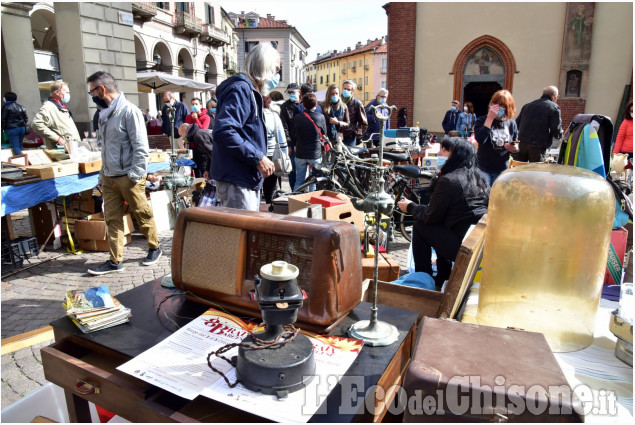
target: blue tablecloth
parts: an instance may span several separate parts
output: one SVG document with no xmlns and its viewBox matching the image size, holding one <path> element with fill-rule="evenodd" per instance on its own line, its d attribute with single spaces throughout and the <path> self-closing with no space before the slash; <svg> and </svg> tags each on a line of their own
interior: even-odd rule
<svg viewBox="0 0 635 425">
<path fill-rule="evenodd" d="M 37 205 L 43 202 L 51 201 L 60 196 L 66 196 L 84 191 L 93 188 L 97 185 L 99 172 L 89 174 L 81 174 L 68 176 L 45 180 L 39 182 L 15 186 L 1 186 L 1 216 L 8 214 Z M 169 169 L 170 162 L 148 163 L 148 173 Z"/>
</svg>

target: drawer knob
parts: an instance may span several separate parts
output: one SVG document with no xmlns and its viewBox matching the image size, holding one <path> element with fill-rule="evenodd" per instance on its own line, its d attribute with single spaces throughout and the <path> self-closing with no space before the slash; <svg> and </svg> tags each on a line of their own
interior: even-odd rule
<svg viewBox="0 0 635 425">
<path fill-rule="evenodd" d="M 99 387 L 95 385 L 82 380 L 77 380 L 75 388 L 77 392 L 83 395 L 87 395 L 95 393 L 95 394 L 99 394 L 100 393 L 100 389 Z"/>
</svg>

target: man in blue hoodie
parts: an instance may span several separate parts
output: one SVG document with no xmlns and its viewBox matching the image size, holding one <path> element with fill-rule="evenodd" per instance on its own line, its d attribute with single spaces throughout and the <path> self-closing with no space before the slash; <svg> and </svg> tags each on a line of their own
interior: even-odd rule
<svg viewBox="0 0 635 425">
<path fill-rule="evenodd" d="M 274 163 L 267 158 L 267 144 L 266 129 L 263 114 L 263 98 L 279 84 L 280 56 L 270 43 L 260 43 L 250 52 L 245 61 L 245 73 L 239 73 L 229 78 L 219 85 L 216 92 L 218 100 L 216 121 L 213 132 L 214 146 L 211 167 L 211 178 L 216 181 L 219 200 L 226 207 L 255 211 L 259 210 L 260 196 L 263 180 L 274 172 Z"/>
</svg>

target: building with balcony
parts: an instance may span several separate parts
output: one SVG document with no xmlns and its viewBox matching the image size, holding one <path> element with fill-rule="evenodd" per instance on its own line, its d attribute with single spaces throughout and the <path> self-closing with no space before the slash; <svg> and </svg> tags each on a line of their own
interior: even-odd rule
<svg viewBox="0 0 635 425">
<path fill-rule="evenodd" d="M 297 29 L 285 20 L 278 20 L 268 13 L 265 17 L 253 12 L 246 13 L 242 11 L 239 13 L 227 12 L 235 27 L 234 33 L 238 36 L 238 46 L 237 53 L 239 70 L 243 70 L 243 64 L 250 50 L 259 43 L 270 42 L 279 52 L 281 61 L 280 82 L 277 91 L 281 94 L 286 93 L 286 86 L 291 83 L 303 84 L 306 78 L 305 70 L 307 51 L 310 46 Z"/>
<path fill-rule="evenodd" d="M 313 85 L 314 92 L 320 92 L 327 89 L 332 84 L 336 84 L 341 87 L 341 77 L 339 65 L 340 63 L 337 50 L 333 50 L 317 56 L 316 60 L 307 65 L 307 82 Z"/>
<path fill-rule="evenodd" d="M 313 85 L 314 91 L 319 92 L 326 89 L 332 84 L 337 84 L 340 89 L 342 84 L 345 80 L 353 80 L 357 85 L 356 97 L 366 103 L 374 98 L 383 81 L 385 86 L 386 74 L 380 74 L 381 58 L 386 58 L 387 52 L 387 45 L 384 38 L 367 41 L 366 45 L 358 42 L 354 48 L 349 47 L 341 51 L 333 50 L 318 56 L 316 60 L 307 65 L 307 82 Z"/>
<path fill-rule="evenodd" d="M 137 71 L 157 70 L 195 80 L 218 84 L 237 71 L 237 38 L 233 30 L 233 23 L 218 2 L 16 2 L 2 2 L 2 92 L 13 91 L 20 94 L 20 103 L 26 106 L 29 117 L 33 117 L 49 93 L 38 90 L 38 82 L 62 79 L 68 82 L 72 95 L 69 107 L 72 111 L 80 132 L 90 130 L 96 107 L 86 92 L 86 77 L 99 70 L 109 71 L 118 81 L 119 88 L 135 104 L 154 113 L 163 105 L 158 94 L 138 93 Z M 213 93 L 200 93 L 177 93 L 176 97 L 188 103 L 191 97 L 198 96 L 205 102 Z"/>
<path fill-rule="evenodd" d="M 373 80 L 372 87 L 369 91 L 371 100 L 376 97 L 378 91 L 382 88 L 387 88 L 387 67 L 388 47 L 388 43 L 384 42 L 372 52 L 372 67 L 373 71 L 372 82 Z"/>
</svg>

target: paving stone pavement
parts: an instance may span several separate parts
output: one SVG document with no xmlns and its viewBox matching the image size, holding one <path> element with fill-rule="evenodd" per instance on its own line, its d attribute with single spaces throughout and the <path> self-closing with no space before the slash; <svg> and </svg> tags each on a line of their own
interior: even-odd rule
<svg viewBox="0 0 635 425">
<path fill-rule="evenodd" d="M 163 255 L 155 265 L 149 267 L 141 265 L 148 249 L 146 240 L 142 234 L 135 230 L 132 235 L 132 242 L 124 248 L 124 272 L 93 276 L 87 273 L 87 269 L 91 266 L 100 264 L 109 258 L 108 252 L 85 252 L 75 255 L 66 252 L 65 248 L 53 251 L 48 248 L 36 258 L 25 261 L 24 268 L 14 273 L 10 273 L 1 278 L 1 339 L 46 327 L 52 321 L 64 315 L 62 304 L 66 291 L 72 289 L 85 289 L 101 285 L 108 285 L 112 294 L 116 295 L 170 273 L 172 236 L 172 231 L 161 232 L 159 236 Z M 50 340 L 1 356 L 1 407 L 4 408 L 45 384 L 40 354 L 40 348 L 52 344 Z M 398 233 L 390 247 L 390 254 L 400 265 L 403 274 L 405 271 L 407 251 L 409 243 Z M 26 210 L 11 215 L 17 236 L 31 236 L 31 231 Z"/>
</svg>

